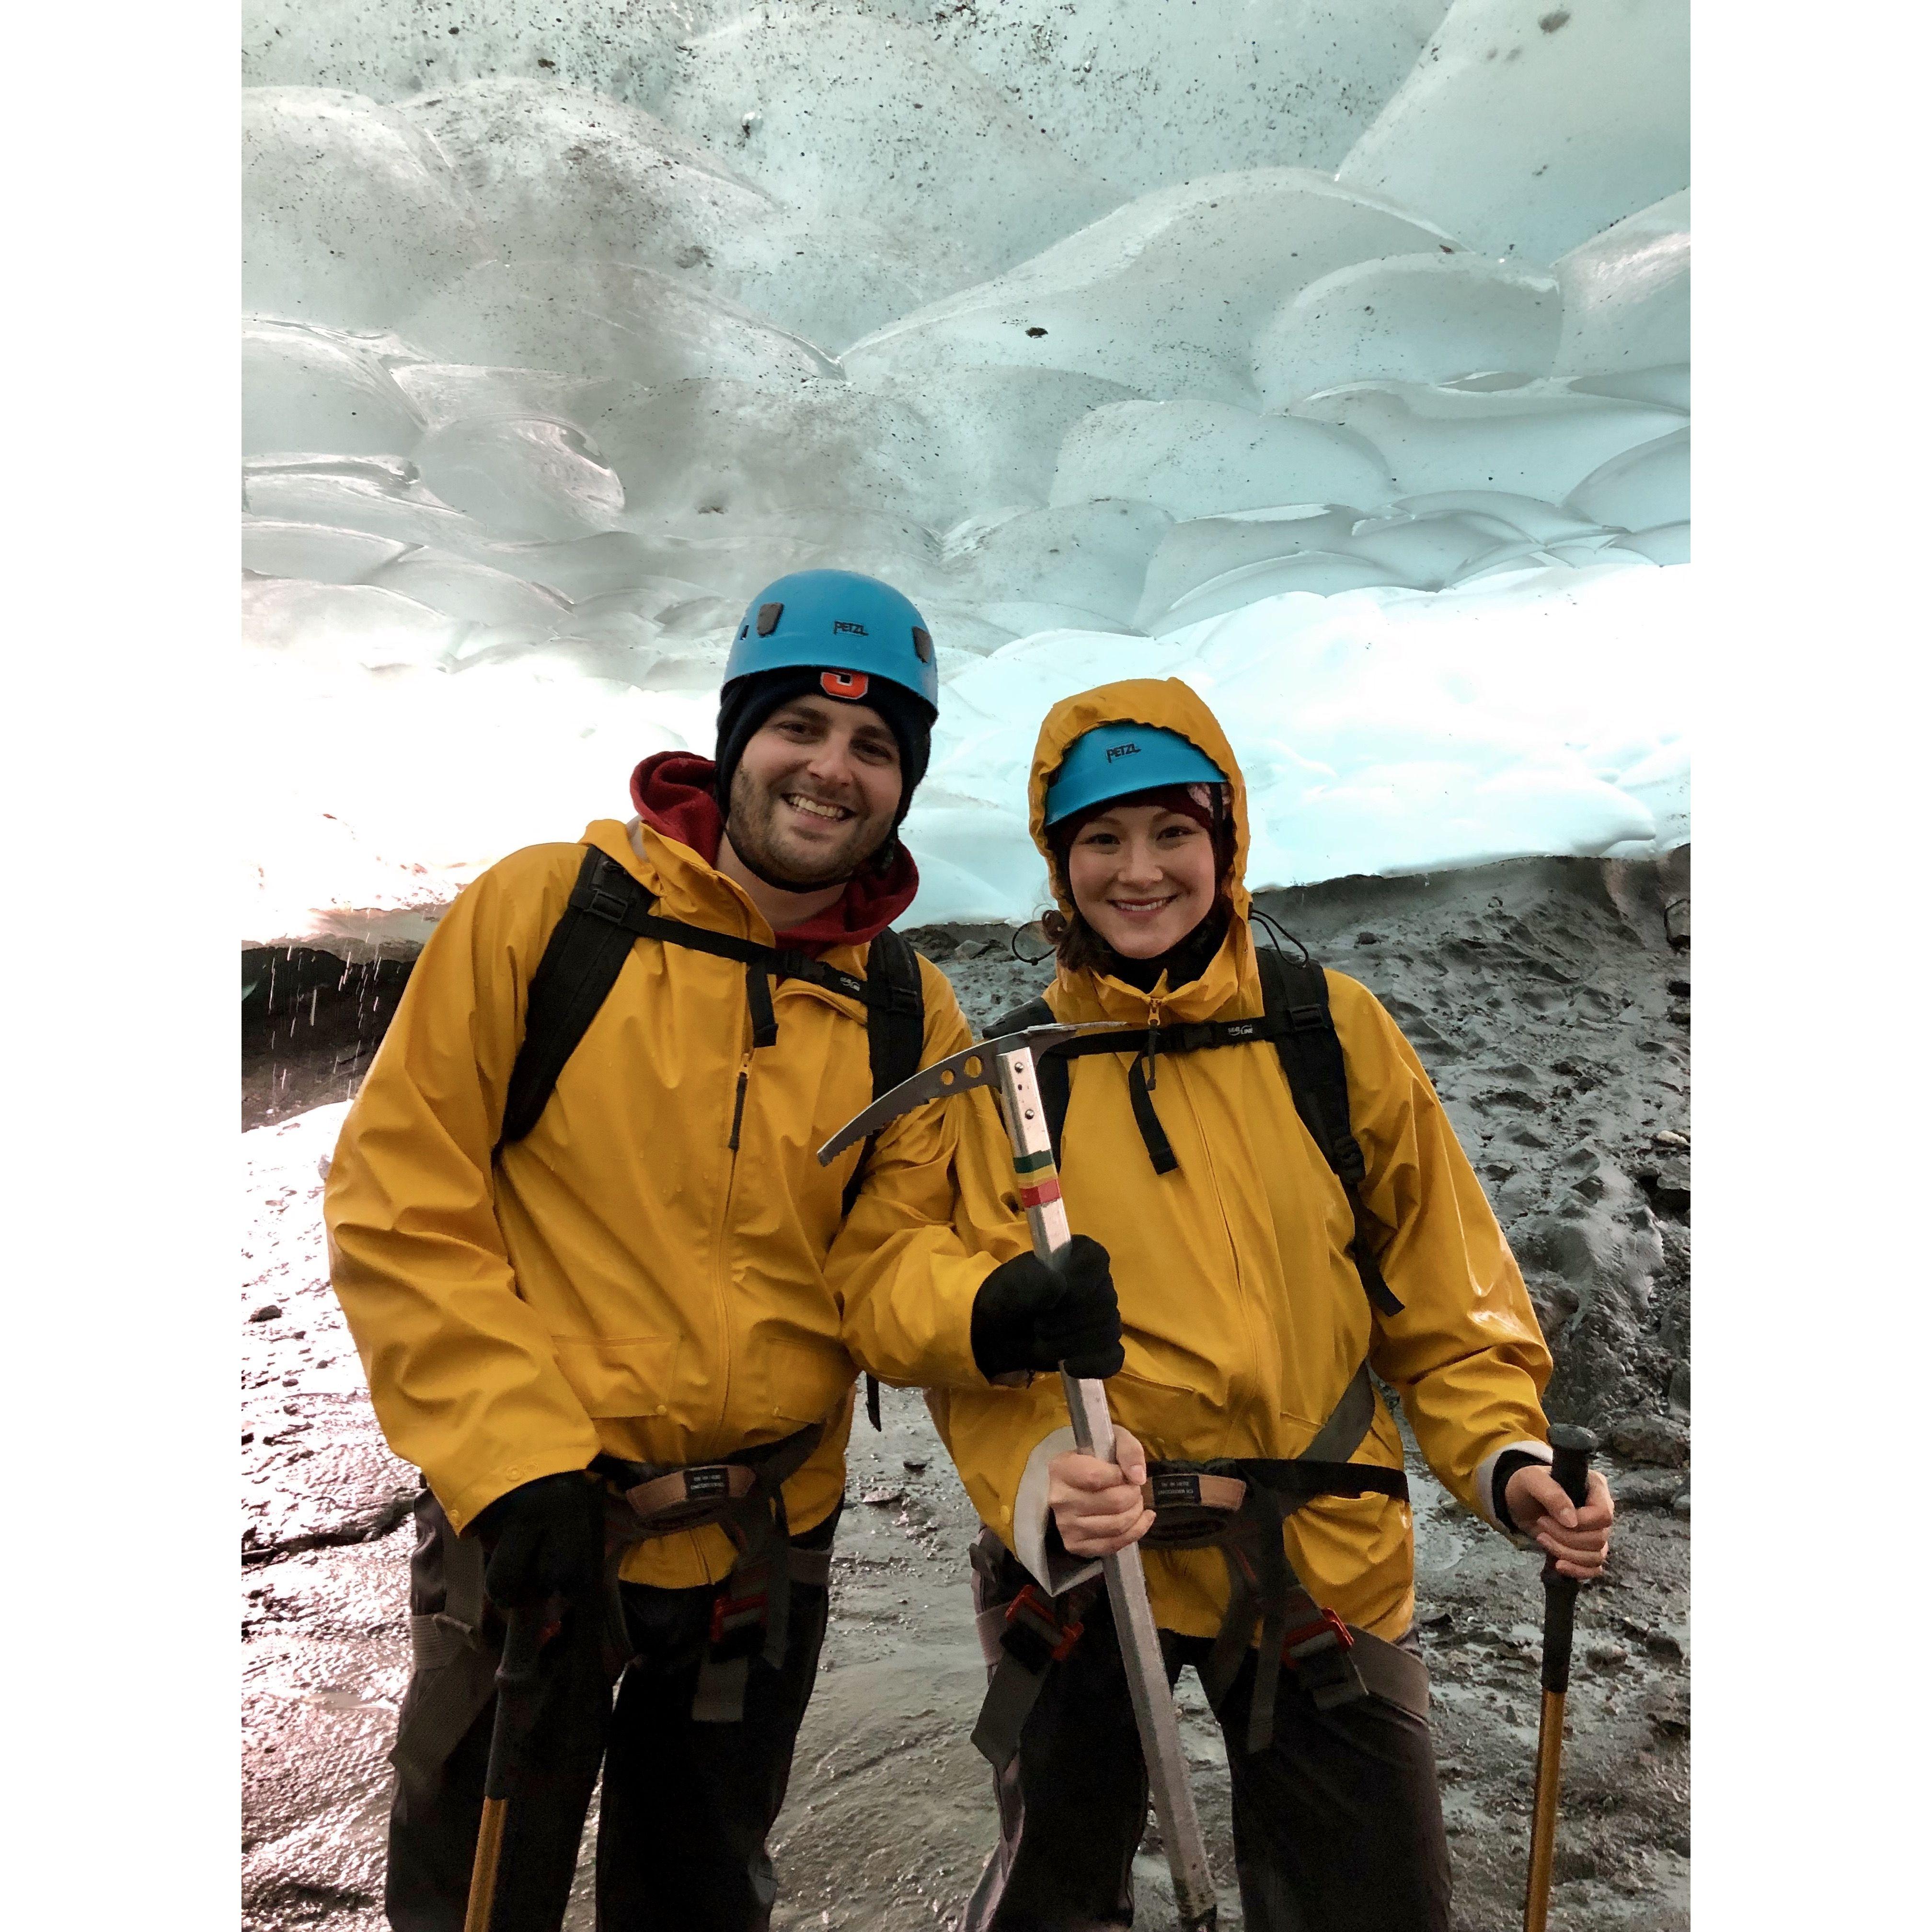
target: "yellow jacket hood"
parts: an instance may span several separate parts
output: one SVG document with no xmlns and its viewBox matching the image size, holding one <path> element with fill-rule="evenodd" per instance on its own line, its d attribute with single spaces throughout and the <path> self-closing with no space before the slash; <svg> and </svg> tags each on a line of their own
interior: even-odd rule
<svg viewBox="0 0 1932 1932">
<path fill-rule="evenodd" d="M 1250 904 L 1244 876 L 1250 842 L 1245 783 L 1238 761 L 1218 722 L 1204 701 L 1182 680 L 1170 678 L 1122 680 L 1076 694 L 1054 704 L 1042 724 L 1028 778 L 1029 828 L 1035 844 L 1048 863 L 1056 898 L 1064 914 L 1071 916 L 1075 910 L 1066 895 L 1048 842 L 1045 824 L 1046 794 L 1048 781 L 1077 740 L 1098 726 L 1126 722 L 1170 730 L 1185 738 L 1228 776 L 1234 837 L 1230 890 L 1235 913 L 1244 917 Z"/>
</svg>

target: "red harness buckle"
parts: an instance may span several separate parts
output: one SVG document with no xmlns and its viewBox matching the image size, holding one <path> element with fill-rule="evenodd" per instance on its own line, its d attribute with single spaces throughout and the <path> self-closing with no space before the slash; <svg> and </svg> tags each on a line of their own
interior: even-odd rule
<svg viewBox="0 0 1932 1932">
<path fill-rule="evenodd" d="M 710 1642 L 716 1646 L 724 1638 L 726 1622 L 748 1612 L 755 1612 L 762 1621 L 767 1605 L 767 1594 L 763 1591 L 741 1598 L 730 1598 L 722 1595 L 714 1600 L 710 1626 Z"/>
<path fill-rule="evenodd" d="M 1084 1622 L 1076 1622 L 1063 1624 L 1047 1605 L 1034 1584 L 1024 1585 L 1018 1596 L 1006 1607 L 1005 1622 L 1011 1626 L 1024 1613 L 1031 1621 L 1028 1627 L 1043 1626 L 1044 1629 L 1035 1628 L 1034 1633 L 1044 1639 L 1049 1634 L 1058 1640 L 1048 1653 L 1052 1661 L 1064 1661 L 1084 1633 Z"/>
<path fill-rule="evenodd" d="M 1292 1653 L 1297 1648 L 1316 1640 L 1325 1630 L 1331 1633 L 1340 1649 L 1344 1652 L 1354 1647 L 1353 1635 L 1336 1612 L 1333 1609 L 1323 1609 L 1318 1619 L 1284 1634 L 1282 1650 L 1282 1660 L 1293 1667 L 1297 1661 Z"/>
</svg>

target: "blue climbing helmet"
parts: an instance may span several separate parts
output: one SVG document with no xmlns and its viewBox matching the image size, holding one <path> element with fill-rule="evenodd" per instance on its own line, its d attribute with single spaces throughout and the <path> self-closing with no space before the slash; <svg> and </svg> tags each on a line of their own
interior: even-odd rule
<svg viewBox="0 0 1932 1932">
<path fill-rule="evenodd" d="M 922 616 L 910 600 L 881 580 L 857 572 L 826 568 L 792 573 L 771 582 L 752 599 L 736 633 L 724 673 L 724 688 L 740 678 L 780 669 L 820 668 L 845 681 L 832 695 L 862 701 L 867 682 L 875 678 L 898 686 L 921 702 L 934 720 L 938 711 L 938 678 L 933 639 Z"/>
<path fill-rule="evenodd" d="M 1186 737 L 1172 730 L 1124 721 L 1096 726 L 1076 740 L 1047 782 L 1043 824 L 1048 829 L 1070 815 L 1099 802 L 1170 785 L 1193 784 L 1225 784 L 1227 776 Z"/>
</svg>

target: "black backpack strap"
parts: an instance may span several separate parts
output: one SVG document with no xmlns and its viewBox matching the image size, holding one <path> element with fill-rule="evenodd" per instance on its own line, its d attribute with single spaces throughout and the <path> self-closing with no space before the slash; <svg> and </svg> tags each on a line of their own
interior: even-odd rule
<svg viewBox="0 0 1932 1932">
<path fill-rule="evenodd" d="M 1256 949 L 1267 1016 L 1286 1022 L 1274 1040 L 1298 1114 L 1348 1194 L 1357 1230 L 1349 1251 L 1370 1303 L 1384 1317 L 1401 1312 L 1403 1305 L 1388 1287 L 1376 1260 L 1371 1236 L 1375 1226 L 1360 1197 L 1366 1162 L 1351 1129 L 1346 1060 L 1330 1011 L 1325 973 L 1314 961 L 1291 959 L 1276 948 Z"/>
<path fill-rule="evenodd" d="M 586 851 L 566 910 L 554 928 L 528 988 L 524 1029 L 508 1084 L 502 1123 L 494 1154 L 529 1134 L 545 1108 L 562 1069 L 584 1035 L 617 978 L 632 946 L 638 921 L 649 915 L 653 896 L 623 867 L 602 851 L 592 847 Z"/>
<path fill-rule="evenodd" d="M 654 899 L 621 866 L 592 848 L 570 902 L 570 910 L 608 924 L 632 938 L 650 938 L 742 963 L 746 968 L 746 992 L 754 1050 L 776 1044 L 778 1029 L 771 989 L 772 980 L 796 977 L 856 1000 L 867 1000 L 867 982 L 796 949 L 776 949 L 740 936 L 662 917 L 652 911 Z"/>
<path fill-rule="evenodd" d="M 1156 1174 L 1175 1172 L 1180 1164 L 1160 1122 L 1153 1097 L 1159 1054 L 1187 1053 L 1274 1039 L 1285 1023 L 1263 1016 L 1255 1018 L 1180 1023 L 1148 1029 L 1144 1035 L 1090 1034 L 1049 1048 L 1040 1062 L 1043 1088 L 1048 1078 L 1065 1082 L 1065 1060 L 1101 1054 L 1136 1053 L 1128 1072 L 1129 1099 L 1138 1130 Z M 1051 1019 L 1043 1004 L 1036 1004 L 1038 1012 Z M 1058 1119 L 1064 1119 L 1065 1104 L 1063 1099 Z"/>
<path fill-rule="evenodd" d="M 1160 1122 L 1154 1106 L 1149 1073 L 1156 1064 L 1152 1052 L 1138 1053 L 1130 1066 L 1128 1081 L 1130 1106 L 1155 1173 L 1165 1174 L 1177 1171 L 1179 1163 Z"/>
<path fill-rule="evenodd" d="M 874 1099 L 878 1099 L 918 1072 L 923 1050 L 924 1004 L 919 956 L 910 943 L 896 931 L 887 927 L 876 935 L 868 946 L 865 990 Z"/>
<path fill-rule="evenodd" d="M 884 977 L 862 980 L 794 950 L 783 950 L 656 915 L 654 896 L 618 862 L 594 847 L 587 850 L 564 914 L 554 928 L 528 990 L 524 1034 L 508 1085 L 503 1123 L 494 1153 L 529 1134 L 541 1116 L 560 1073 L 618 977 L 635 938 L 649 938 L 745 964 L 754 1050 L 776 1043 L 772 980 L 795 977 L 866 1004 L 875 1083 L 882 1067 L 904 1067 L 879 1093 L 916 1071 L 922 1040 L 923 1010 L 916 956 L 898 934 L 885 932 Z"/>
<path fill-rule="evenodd" d="M 866 1004 L 873 1100 L 876 1101 L 918 1072 L 923 1048 L 924 1006 L 918 956 L 908 942 L 896 932 L 886 928 L 870 941 L 862 994 Z M 878 1137 L 868 1136 L 842 1197 L 841 1216 L 849 1215 L 856 1201 Z"/>
<path fill-rule="evenodd" d="M 889 927 L 874 936 L 868 950 L 865 992 L 873 1100 L 877 1100 L 918 1072 L 923 1049 L 924 1004 L 918 955 L 902 935 Z M 868 1137 L 842 1196 L 842 1217 L 849 1215 L 856 1202 L 876 1142 L 877 1135 Z M 879 1383 L 869 1371 L 865 1376 L 866 1414 L 874 1431 L 882 1430 Z"/>
</svg>

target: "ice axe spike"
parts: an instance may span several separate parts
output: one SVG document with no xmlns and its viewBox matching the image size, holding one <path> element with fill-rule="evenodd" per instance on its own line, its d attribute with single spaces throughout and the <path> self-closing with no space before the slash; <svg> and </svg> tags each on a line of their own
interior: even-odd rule
<svg viewBox="0 0 1932 1932">
<path fill-rule="evenodd" d="M 1579 1580 L 1558 1573 L 1554 1558 L 1546 1558 L 1543 1574 L 1545 1604 L 1541 1680 L 1542 1694 L 1535 1774 L 1532 1841 L 1524 1915 L 1525 1932 L 1546 1932 L 1552 1874 L 1565 1707 Z M 1589 1461 L 1598 1445 L 1595 1436 L 1586 1429 L 1557 1424 L 1550 1429 L 1553 1477 L 1574 1505 L 1580 1508 L 1587 1500 Z"/>
<path fill-rule="evenodd" d="M 1037 1054 L 1082 1034 L 1109 1030 L 1136 1032 L 1124 1022 L 1036 1027 L 981 1042 L 932 1066 L 896 1088 L 848 1124 L 818 1151 L 821 1164 L 916 1106 L 980 1087 L 998 1087 L 1035 1253 L 1051 1266 L 1072 1240 L 1037 1076 Z M 1178 1722 L 1137 1544 L 1100 1559 L 1120 1646 L 1155 1811 L 1170 1868 L 1182 1932 L 1213 1932 L 1218 1914 L 1214 1888 L 1179 1737 Z M 1076 1444 L 1082 1452 L 1109 1462 L 1114 1460 L 1114 1432 L 1102 1380 L 1076 1378 L 1061 1368 L 1061 1378 Z"/>
</svg>

